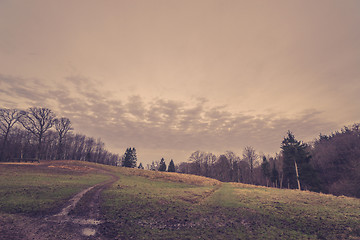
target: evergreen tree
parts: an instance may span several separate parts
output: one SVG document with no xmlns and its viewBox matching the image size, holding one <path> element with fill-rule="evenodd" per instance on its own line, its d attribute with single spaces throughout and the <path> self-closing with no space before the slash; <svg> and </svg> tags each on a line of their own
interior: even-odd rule
<svg viewBox="0 0 360 240">
<path fill-rule="evenodd" d="M 299 165 L 299 161 L 303 161 L 303 159 L 300 159 L 306 156 L 300 156 L 301 153 L 303 153 L 303 146 L 300 142 L 296 140 L 293 134 L 289 131 L 288 132 L 288 136 L 283 139 L 281 146 L 282 152 L 284 157 L 283 162 L 283 167 L 284 177 L 285 183 L 287 183 L 288 188 L 297 188 L 301 191 L 301 186 L 299 176 Z"/>
<path fill-rule="evenodd" d="M 124 159 L 122 165 L 124 167 L 130 167 L 132 166 L 131 161 L 131 148 L 127 148 L 124 155 Z"/>
<path fill-rule="evenodd" d="M 138 167 L 138 169 L 144 169 L 143 165 L 142 164 L 141 162 Z"/>
<path fill-rule="evenodd" d="M 125 153 L 124 156 L 124 160 L 122 166 L 124 167 L 135 168 L 136 166 L 137 159 L 136 154 L 136 150 L 135 148 L 131 149 L 132 148 L 127 148 Z"/>
<path fill-rule="evenodd" d="M 137 164 L 137 157 L 136 150 L 133 146 L 132 153 L 132 167 L 135 168 L 136 168 Z"/>
<path fill-rule="evenodd" d="M 160 162 L 158 171 L 166 171 L 166 164 L 164 158 L 162 158 Z"/>
<path fill-rule="evenodd" d="M 150 169 L 148 170 L 155 171 L 156 171 L 156 167 L 154 162 L 153 160 L 150 166 Z"/>
<path fill-rule="evenodd" d="M 305 188 L 313 190 L 316 190 L 318 183 L 315 172 L 310 164 L 311 157 L 307 150 L 307 145 L 295 139 L 294 135 L 288 130 L 288 136 L 283 139 L 281 147 L 284 159 L 283 160 L 283 165 L 284 179 L 289 188 L 296 188 L 300 190 Z"/>
<path fill-rule="evenodd" d="M 171 160 L 168 167 L 168 172 L 175 172 L 175 165 L 172 159 Z"/>
</svg>

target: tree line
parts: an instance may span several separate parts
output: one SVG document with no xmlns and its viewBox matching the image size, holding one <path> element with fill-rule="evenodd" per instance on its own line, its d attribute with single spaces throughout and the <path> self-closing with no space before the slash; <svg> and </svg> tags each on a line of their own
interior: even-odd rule
<svg viewBox="0 0 360 240">
<path fill-rule="evenodd" d="M 0 161 L 9 161 L 23 159 L 32 159 L 63 160 L 68 159 L 92 162 L 116 166 L 144 169 L 142 162 L 137 166 L 137 156 L 135 148 L 127 148 L 123 155 L 113 154 L 105 149 L 105 144 L 100 139 L 96 139 L 80 134 L 74 134 L 72 124 L 70 119 L 63 117 L 57 118 L 53 111 L 47 108 L 32 107 L 27 110 L 0 108 L 0 141 L 1 145 L 0 154 Z M 172 159 L 167 169 L 165 161 L 162 157 L 160 163 L 156 161 L 152 163 L 151 168 L 148 163 L 147 170 L 175 172 L 175 165 Z"/>
<path fill-rule="evenodd" d="M 237 182 L 267 186 L 272 187 L 305 190 L 356 197 L 360 198 L 360 132 L 359 128 L 360 124 L 354 124 L 353 126 L 344 128 L 329 135 L 321 135 L 312 143 L 305 143 L 296 139 L 293 133 L 289 130 L 280 145 L 281 151 L 273 156 L 258 154 L 253 147 L 249 146 L 245 147 L 241 156 L 237 156 L 234 152 L 228 151 L 218 156 L 209 152 L 197 151 L 191 154 L 187 162 L 180 163 L 177 167 L 178 172 L 199 175 L 216 179 L 227 182 Z"/>
<path fill-rule="evenodd" d="M 96 139 L 80 134 L 76 134 L 72 133 L 73 129 L 70 119 L 63 117 L 57 118 L 54 112 L 47 108 L 32 107 L 25 111 L 17 109 L 0 109 L 0 133 L 1 138 L 0 161 L 7 161 L 15 159 L 31 158 L 53 160 L 61 160 L 68 159 L 86 161 L 118 166 L 122 166 L 124 157 L 110 152 L 105 149 L 105 144 L 100 139 Z"/>
<path fill-rule="evenodd" d="M 146 168 L 147 170 L 156 171 L 161 171 L 174 172 L 178 172 L 177 169 L 177 168 L 173 160 L 174 159 L 171 159 L 168 166 L 167 166 L 164 158 L 160 158 L 162 159 L 159 161 L 152 161 L 152 163 L 151 164 L 147 164 Z"/>
</svg>

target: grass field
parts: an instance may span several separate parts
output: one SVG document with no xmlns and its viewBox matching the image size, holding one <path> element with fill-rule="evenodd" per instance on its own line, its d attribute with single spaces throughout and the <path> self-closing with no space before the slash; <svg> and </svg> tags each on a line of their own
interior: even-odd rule
<svg viewBox="0 0 360 240">
<path fill-rule="evenodd" d="M 52 212 L 66 201 L 70 196 L 84 188 L 102 181 L 108 178 L 99 171 L 94 170 L 95 166 L 111 172 L 119 177 L 118 181 L 101 194 L 101 207 L 103 224 L 101 230 L 102 234 L 110 239 L 360 239 L 360 199 L 321 194 L 302 191 L 267 188 L 235 183 L 222 183 L 218 181 L 202 177 L 172 173 L 164 173 L 133 169 L 127 169 L 72 161 L 67 163 L 61 162 L 57 166 L 47 165 L 0 165 L 0 214 L 6 214 L 15 217 L 24 214 L 41 214 Z"/>
<path fill-rule="evenodd" d="M 119 239 L 268 239 L 360 239 L 360 200 L 358 199 L 291 190 L 285 190 L 261 187 L 235 183 L 223 183 L 194 176 L 168 173 L 163 174 L 145 171 L 133 170 L 121 169 L 119 173 L 120 179 L 113 187 L 104 193 L 103 210 L 105 214 L 108 226 L 106 226 L 107 235 Z"/>
<path fill-rule="evenodd" d="M 79 162 L 72 162 L 69 164 L 60 161 L 43 164 L 0 164 L 0 214 L 12 213 L 19 213 L 29 215 L 38 215 L 57 211 L 71 196 L 85 188 L 106 180 L 110 177 L 100 173 L 94 169 Z"/>
</svg>

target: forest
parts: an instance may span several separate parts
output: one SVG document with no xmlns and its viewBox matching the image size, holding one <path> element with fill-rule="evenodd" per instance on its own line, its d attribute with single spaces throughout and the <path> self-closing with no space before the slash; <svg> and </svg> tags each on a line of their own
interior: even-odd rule
<svg viewBox="0 0 360 240">
<path fill-rule="evenodd" d="M 257 154 L 256 150 L 250 146 L 244 147 L 242 156 L 236 156 L 232 151 L 228 151 L 218 156 L 211 153 L 198 151 L 192 153 L 187 162 L 179 163 L 177 171 L 179 172 L 204 176 L 213 178 L 227 182 L 238 182 L 280 188 L 287 188 L 313 191 L 337 195 L 342 195 L 360 198 L 360 137 L 359 124 L 354 124 L 353 126 L 344 128 L 329 135 L 321 135 L 312 143 L 304 143 L 296 139 L 294 135 L 289 131 L 280 144 L 282 150 L 274 156 L 268 156 Z"/>
<path fill-rule="evenodd" d="M 196 151 L 189 157 L 188 161 L 175 165 L 172 159 L 167 169 L 165 160 L 155 161 L 145 167 L 149 170 L 160 171 L 175 171 L 181 173 L 198 175 L 212 178 L 226 182 L 238 182 L 278 188 L 285 188 L 314 191 L 319 192 L 360 198 L 360 137 L 359 124 L 355 124 L 328 135 L 320 135 L 313 143 L 305 143 L 297 139 L 292 132 L 288 131 L 282 142 L 278 143 L 281 149 L 275 156 L 271 156 L 258 153 L 252 146 L 245 147 L 241 156 L 237 156 L 234 152 L 228 151 L 218 156 L 209 152 Z M 29 158 L 53 160 L 63 160 L 68 159 L 92 162 L 116 166 L 144 168 L 141 162 L 138 166 L 135 148 L 128 148 L 123 155 L 115 154 L 106 150 L 104 142 L 81 134 L 74 134 L 70 119 L 62 117 L 57 118 L 54 112 L 47 108 L 33 107 L 25 110 L 0 108 L 0 161 L 12 161 Z"/>
</svg>

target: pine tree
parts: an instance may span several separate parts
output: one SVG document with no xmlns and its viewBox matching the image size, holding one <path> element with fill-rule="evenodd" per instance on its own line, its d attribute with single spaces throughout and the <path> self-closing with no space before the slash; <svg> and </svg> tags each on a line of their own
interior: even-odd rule
<svg viewBox="0 0 360 240">
<path fill-rule="evenodd" d="M 288 188 L 297 188 L 301 191 L 301 185 L 299 177 L 299 165 L 298 163 L 303 160 L 302 158 L 306 156 L 301 156 L 303 152 L 303 147 L 302 143 L 296 140 L 293 134 L 289 131 L 288 132 L 288 136 L 284 138 L 282 142 L 281 147 L 284 158 L 283 169 L 284 175 L 284 179 L 287 184 Z"/>
<path fill-rule="evenodd" d="M 150 169 L 148 170 L 155 171 L 156 171 L 156 167 L 154 162 L 153 160 L 150 166 Z"/>
<path fill-rule="evenodd" d="M 172 159 L 171 160 L 168 167 L 168 172 L 175 172 L 175 165 Z"/>
<path fill-rule="evenodd" d="M 132 153 L 131 157 L 132 156 L 131 158 L 132 162 L 132 168 L 136 168 L 137 164 L 137 157 L 136 150 L 133 146 Z"/>
<path fill-rule="evenodd" d="M 166 171 L 166 164 L 164 158 L 162 158 L 159 165 L 159 169 L 157 170 L 162 171 Z"/>
<path fill-rule="evenodd" d="M 281 147 L 284 158 L 283 163 L 284 180 L 288 185 L 289 188 L 296 188 L 300 190 L 306 188 L 315 190 L 318 186 L 318 181 L 314 170 L 310 163 L 311 156 L 309 154 L 307 150 L 307 145 L 295 139 L 294 135 L 288 130 L 288 136 L 283 139 Z"/>
<path fill-rule="evenodd" d="M 124 167 L 130 167 L 132 166 L 131 161 L 131 148 L 127 148 L 124 155 L 124 159 L 122 165 Z"/>
<path fill-rule="evenodd" d="M 137 159 L 136 154 L 136 150 L 135 148 L 131 149 L 132 148 L 127 148 L 125 153 L 124 156 L 124 160 L 122 166 L 124 167 L 135 168 L 136 166 Z"/>
<path fill-rule="evenodd" d="M 143 165 L 142 164 L 141 162 L 138 167 L 138 169 L 144 169 Z"/>
</svg>

